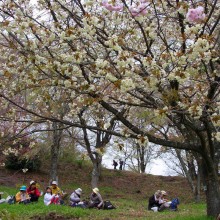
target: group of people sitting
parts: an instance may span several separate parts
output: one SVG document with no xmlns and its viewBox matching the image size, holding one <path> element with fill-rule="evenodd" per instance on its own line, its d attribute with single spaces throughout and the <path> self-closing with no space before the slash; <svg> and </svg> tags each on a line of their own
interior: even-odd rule
<svg viewBox="0 0 220 220">
<path fill-rule="evenodd" d="M 91 193 L 89 201 L 84 201 L 81 199 L 82 189 L 78 188 L 71 193 L 69 200 L 69 205 L 72 207 L 91 208 L 95 208 L 100 209 L 105 208 L 107 200 L 104 202 L 98 188 L 94 188 Z M 176 211 L 179 203 L 179 200 L 176 198 L 171 201 L 167 199 L 167 192 L 163 190 L 157 190 L 149 199 L 148 210 L 151 210 L 155 212 L 160 211 L 167 209 L 174 211 Z M 32 180 L 28 188 L 25 185 L 21 186 L 20 191 L 15 195 L 16 203 L 27 204 L 33 202 L 38 201 L 39 197 L 43 195 L 37 187 L 36 182 Z M 44 204 L 46 205 L 55 204 L 60 205 L 64 204 L 63 198 L 68 194 L 63 193 L 58 186 L 56 181 L 52 181 L 51 186 L 46 187 L 46 191 L 44 195 Z M 109 201 L 109 208 L 105 209 L 110 209 L 115 208 Z"/>
<path fill-rule="evenodd" d="M 162 190 L 158 190 L 149 198 L 148 209 L 149 210 L 151 210 L 155 212 L 160 211 L 164 211 L 162 210 L 168 209 L 174 211 L 176 211 L 179 204 L 179 202 L 178 198 L 173 199 L 172 201 L 167 199 L 167 195 L 168 195 L 166 191 Z"/>
<path fill-rule="evenodd" d="M 26 204 L 32 202 L 38 201 L 38 200 L 41 195 L 41 193 L 36 186 L 36 182 L 32 180 L 31 182 L 30 180 L 30 184 L 28 188 L 25 185 L 21 186 L 20 191 L 16 194 L 15 199 L 17 203 L 21 203 Z"/>
<path fill-rule="evenodd" d="M 69 204 L 71 207 L 92 208 L 96 208 L 100 209 L 104 207 L 104 202 L 101 195 L 100 196 L 99 190 L 98 188 L 94 188 L 90 196 L 90 201 L 82 201 L 81 196 L 82 192 L 82 188 L 77 188 L 70 196 Z M 36 185 L 36 182 L 32 180 L 28 188 L 25 185 L 21 186 L 20 191 L 16 194 L 15 198 L 17 203 L 24 204 L 29 204 L 27 203 L 38 201 L 39 198 L 42 194 L 39 190 Z M 45 205 L 56 204 L 64 204 L 64 203 L 63 199 L 65 195 L 58 186 L 56 181 L 52 181 L 51 186 L 46 187 L 46 191 L 44 195 L 44 203 Z"/>
</svg>

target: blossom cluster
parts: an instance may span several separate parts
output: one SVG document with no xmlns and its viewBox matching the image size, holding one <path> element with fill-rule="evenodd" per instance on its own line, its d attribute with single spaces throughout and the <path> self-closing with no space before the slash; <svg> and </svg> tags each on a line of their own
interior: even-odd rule
<svg viewBox="0 0 220 220">
<path fill-rule="evenodd" d="M 3 153 L 3 154 L 7 156 L 7 155 L 11 154 L 15 154 L 13 155 L 18 156 L 18 152 L 19 153 L 17 149 L 9 147 L 9 148 L 4 150 Z"/>
<path fill-rule="evenodd" d="M 206 16 L 205 17 L 204 8 L 201 6 L 196 7 L 198 8 L 193 9 L 189 9 L 186 15 L 187 20 L 191 23 L 196 23 L 200 22 L 204 20 Z"/>
<path fill-rule="evenodd" d="M 5 163 L 0 163 L 0 167 L 4 167 L 5 165 Z"/>
<path fill-rule="evenodd" d="M 136 139 L 136 143 L 137 143 L 141 146 L 146 146 L 144 147 L 148 146 L 149 142 L 149 140 L 147 136 L 140 136 L 138 137 L 140 138 Z"/>
<path fill-rule="evenodd" d="M 132 15 L 132 16 L 136 17 L 137 16 L 146 15 L 147 13 L 147 8 L 149 4 L 147 1 L 149 0 L 140 0 L 140 2 L 138 2 L 138 4 L 130 6 L 129 9 L 129 10 Z M 116 1 L 116 3 L 112 4 L 107 0 L 103 0 L 102 2 L 102 6 L 106 8 L 107 10 L 112 11 L 123 11 L 124 6 L 123 3 L 120 3 Z"/>
<path fill-rule="evenodd" d="M 114 6 L 113 4 L 109 4 L 108 0 L 103 0 L 102 3 L 103 6 L 110 11 L 122 11 L 124 6 L 123 3 L 119 3 L 117 2 Z"/>
<path fill-rule="evenodd" d="M 220 132 L 217 132 L 214 134 L 214 138 L 218 141 L 220 142 Z"/>
<path fill-rule="evenodd" d="M 144 0 L 141 0 L 139 5 L 133 6 L 132 5 L 129 9 L 131 13 L 134 17 L 143 15 L 143 16 L 147 14 L 147 8 L 149 4 L 150 3 L 146 3 L 148 2 Z"/>
</svg>

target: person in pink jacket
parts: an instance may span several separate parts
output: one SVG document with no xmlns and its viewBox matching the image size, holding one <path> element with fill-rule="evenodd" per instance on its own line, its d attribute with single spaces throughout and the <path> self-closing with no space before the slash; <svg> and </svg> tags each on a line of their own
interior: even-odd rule
<svg viewBox="0 0 220 220">
<path fill-rule="evenodd" d="M 28 195 L 30 196 L 30 200 L 31 202 L 38 201 L 39 198 L 41 194 L 37 187 L 36 186 L 36 182 L 32 180 L 31 182 L 30 180 L 30 184 L 27 190 Z"/>
</svg>

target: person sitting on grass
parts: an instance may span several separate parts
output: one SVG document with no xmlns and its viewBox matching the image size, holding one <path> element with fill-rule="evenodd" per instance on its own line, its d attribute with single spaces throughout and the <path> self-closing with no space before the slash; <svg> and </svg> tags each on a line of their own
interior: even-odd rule
<svg viewBox="0 0 220 220">
<path fill-rule="evenodd" d="M 62 192 L 60 188 L 58 186 L 56 181 L 52 181 L 51 187 L 52 193 L 52 194 L 57 195 L 58 195 L 60 200 L 60 204 L 64 204 L 64 199 L 66 198 L 67 194 Z"/>
<path fill-rule="evenodd" d="M 82 193 L 82 189 L 80 188 L 76 189 L 70 196 L 70 206 L 73 207 L 77 207 L 86 208 L 86 204 L 85 206 L 84 202 L 81 201 L 81 197 L 80 199 Z"/>
<path fill-rule="evenodd" d="M 62 191 L 61 190 L 57 185 L 57 181 L 52 181 L 51 186 L 52 194 L 57 195 L 58 195 L 58 194 L 62 196 Z"/>
<path fill-rule="evenodd" d="M 36 182 L 32 180 L 31 182 L 30 180 L 30 185 L 27 190 L 28 195 L 29 193 L 30 199 L 31 202 L 38 201 L 38 200 L 40 196 L 40 192 L 36 186 Z"/>
<path fill-rule="evenodd" d="M 100 209 L 102 209 L 104 204 L 104 202 L 99 192 L 99 189 L 98 188 L 94 188 L 92 194 L 90 196 L 89 208 L 95 208 L 93 207 Z"/>
<path fill-rule="evenodd" d="M 158 211 L 158 210 L 161 205 L 160 203 L 159 205 L 159 201 L 162 194 L 160 190 L 158 190 L 153 194 L 155 195 L 152 195 L 149 199 L 148 210 Z"/>
<path fill-rule="evenodd" d="M 30 203 L 30 198 L 26 190 L 27 190 L 26 186 L 24 184 L 22 187 L 21 185 L 20 191 L 16 194 L 15 199 L 16 197 L 16 202 L 20 204 L 26 204 Z"/>
<path fill-rule="evenodd" d="M 59 196 L 54 194 L 52 194 L 52 191 L 50 186 L 49 185 L 46 189 L 46 192 L 44 196 L 44 204 L 48 206 L 48 205 L 53 204 L 60 204 L 59 200 Z"/>
<path fill-rule="evenodd" d="M 171 203 L 172 202 L 168 200 L 167 197 L 167 192 L 163 190 L 161 190 L 161 195 L 159 199 L 159 206 L 160 204 L 158 211 L 163 211 L 165 209 L 169 208 Z"/>
</svg>

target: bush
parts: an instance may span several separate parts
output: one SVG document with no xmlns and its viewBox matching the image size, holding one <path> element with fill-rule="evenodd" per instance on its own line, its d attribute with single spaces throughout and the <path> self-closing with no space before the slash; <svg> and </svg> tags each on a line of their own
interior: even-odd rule
<svg viewBox="0 0 220 220">
<path fill-rule="evenodd" d="M 7 169 L 11 169 L 16 170 L 25 169 L 25 168 L 29 170 L 30 171 L 35 171 L 39 170 L 41 165 L 41 160 L 40 162 L 39 156 L 35 155 L 35 156 L 31 158 L 27 158 L 11 153 L 10 154 L 6 156 L 5 162 L 5 166 Z"/>
</svg>

